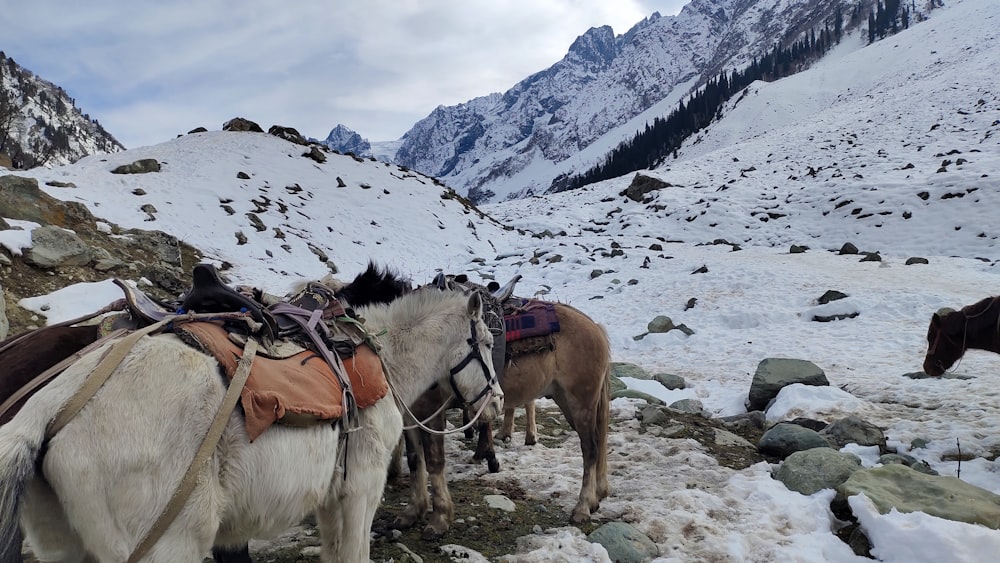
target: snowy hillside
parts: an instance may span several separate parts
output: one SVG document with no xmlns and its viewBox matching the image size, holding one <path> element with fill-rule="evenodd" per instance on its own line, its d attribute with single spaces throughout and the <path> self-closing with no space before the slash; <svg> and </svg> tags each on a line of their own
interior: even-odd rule
<svg viewBox="0 0 1000 563">
<path fill-rule="evenodd" d="M 1000 5 L 994 0 L 951 0 L 927 21 L 869 47 L 851 37 L 812 70 L 775 83 L 755 85 L 726 109 L 726 117 L 680 150 L 677 158 L 649 174 L 671 184 L 638 203 L 622 195 L 632 175 L 569 192 L 488 205 L 481 209 L 510 230 L 471 210 L 429 178 L 394 165 L 333 154 L 323 164 L 302 157 L 303 148 L 265 134 L 215 132 L 188 135 L 166 143 L 29 173 L 54 197 L 83 202 L 97 216 L 127 227 L 165 230 L 200 248 L 214 261 L 229 261 L 231 279 L 281 292 L 302 276 L 315 277 L 328 270 L 315 251 L 322 251 L 349 278 L 373 258 L 425 282 L 439 269 L 503 282 L 521 273 L 518 294 L 563 301 L 584 310 L 607 329 L 614 360 L 684 377 L 687 388 L 661 392 L 664 400 L 697 399 L 712 417 L 741 414 L 758 362 L 775 357 L 810 360 L 824 371 L 830 387 L 784 390 L 766 416 L 772 422 L 801 416 L 827 421 L 855 414 L 883 429 L 889 447 L 927 462 L 934 469 L 1000 495 L 998 355 L 974 350 L 946 378 L 914 379 L 903 375 L 921 370 L 930 315 L 942 306 L 958 308 L 999 292 L 997 229 L 993 214 L 1000 202 L 1000 44 Z M 719 465 L 695 442 L 639 431 L 636 417 L 643 401 L 617 398 L 612 405 L 609 468 L 613 493 L 593 516 L 597 522 L 626 521 L 656 542 L 659 563 L 683 561 L 863 561 L 833 533 L 844 525 L 830 511 L 831 489 L 800 496 L 772 478 L 767 462 L 736 471 Z M 877 561 L 989 561 L 1000 549 L 1000 531 L 919 513 L 881 515 L 854 496 L 854 507 Z M 502 471 L 494 475 L 451 450 L 452 478 L 513 481 L 529 495 L 572 506 L 579 489 L 580 455 L 577 442 L 526 447 L 520 429 L 500 453 Z M 573 528 L 534 534 L 509 562 L 576 561 L 597 550 Z M 827 289 L 848 294 L 837 306 L 858 316 L 832 322 L 811 322 Z M 81 313 L 59 308 L 66 300 L 49 293 L 21 303 L 53 322 Z M 159 174 L 111 175 L 112 167 L 151 157 L 164 165 Z M 643 335 L 655 315 L 666 315 L 694 331 Z M 0 242 L 11 256 L 30 241 L 13 230 L 0 232 Z M 847 242 L 880 255 L 880 262 L 832 252 Z M 879 462 L 864 448 L 853 450 L 868 468 Z M 906 265 L 910 256 L 926 257 L 928 264 Z M 76 187 L 44 186 L 46 181 L 72 182 Z M 246 213 L 254 213 L 265 227 L 258 231 Z M 789 253 L 791 243 L 809 247 L 805 253 Z M 76 298 L 75 307 L 101 306 Z"/>
</svg>

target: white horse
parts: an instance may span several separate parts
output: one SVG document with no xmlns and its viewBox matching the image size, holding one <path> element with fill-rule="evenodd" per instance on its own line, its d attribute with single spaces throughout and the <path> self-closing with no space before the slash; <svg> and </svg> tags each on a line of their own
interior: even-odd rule
<svg viewBox="0 0 1000 563">
<path fill-rule="evenodd" d="M 295 429 L 276 424 L 250 444 L 239 409 L 231 417 L 210 461 L 204 464 L 195 488 L 174 521 L 141 560 L 152 562 L 200 562 L 213 545 L 243 545 L 249 538 L 271 537 L 299 523 L 306 515 L 315 514 L 321 537 L 321 560 L 328 562 L 369 561 L 369 531 L 385 485 L 387 466 L 402 429 L 402 417 L 395 401 L 407 406 L 439 380 L 449 384 L 493 418 L 502 409 L 502 393 L 490 362 L 492 337 L 482 318 L 481 297 L 454 292 L 418 291 L 389 303 L 359 310 L 370 332 L 386 331 L 380 338 L 390 389 L 388 396 L 360 412 L 361 428 L 345 435 L 335 423 Z M 13 420 L 0 428 L 0 563 L 21 562 L 21 526 L 34 554 L 42 561 L 126 561 L 171 498 L 226 392 L 216 361 L 169 334 L 141 338 L 101 389 L 67 425 L 45 444 L 46 427 L 99 363 L 101 350 L 86 356 L 33 396 Z"/>
</svg>

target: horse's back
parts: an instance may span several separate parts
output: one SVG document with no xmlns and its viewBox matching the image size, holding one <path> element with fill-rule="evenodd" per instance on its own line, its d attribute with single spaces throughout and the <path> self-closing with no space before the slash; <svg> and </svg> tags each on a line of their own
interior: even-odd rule
<svg viewBox="0 0 1000 563">
<path fill-rule="evenodd" d="M 503 384 L 505 395 L 505 403 L 507 407 L 521 406 L 535 398 L 558 394 L 569 388 L 574 388 L 581 394 L 597 393 L 604 380 L 607 365 L 610 360 L 610 350 L 606 333 L 601 326 L 583 312 L 567 304 L 555 303 L 560 330 L 552 334 L 554 350 L 523 355 L 510 360 L 505 369 Z"/>
</svg>

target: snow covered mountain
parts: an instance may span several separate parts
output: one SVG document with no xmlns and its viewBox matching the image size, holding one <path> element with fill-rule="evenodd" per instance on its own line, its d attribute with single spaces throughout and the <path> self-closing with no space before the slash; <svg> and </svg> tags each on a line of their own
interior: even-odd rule
<svg viewBox="0 0 1000 563">
<path fill-rule="evenodd" d="M 838 10 L 844 28 L 863 21 L 864 17 L 849 18 L 852 13 L 867 15 L 871 2 L 811 0 L 693 0 L 677 16 L 661 17 L 657 12 L 617 37 L 609 26 L 590 29 L 575 41 L 564 58 L 553 66 L 523 80 L 505 93 L 495 93 L 453 106 L 440 106 L 406 133 L 393 161 L 439 178 L 476 201 L 498 201 L 546 192 L 555 177 L 584 170 L 603 159 L 609 150 L 641 130 L 653 117 L 668 114 L 682 98 L 709 78 L 744 67 L 777 44 L 783 46 L 809 32 L 834 25 Z"/>
<path fill-rule="evenodd" d="M 372 146 L 367 139 L 363 138 L 360 134 L 341 124 L 337 124 L 330 132 L 326 138 L 321 143 L 332 150 L 338 151 L 344 153 L 352 153 L 360 157 L 365 157 L 372 156 Z"/>
<path fill-rule="evenodd" d="M 74 162 L 87 155 L 98 153 L 114 153 L 125 148 L 97 122 L 77 108 L 73 99 L 61 88 L 37 76 L 0 52 L 0 152 L 11 159 L 9 165 L 15 168 L 28 168 L 41 165 L 56 165 Z"/>
</svg>

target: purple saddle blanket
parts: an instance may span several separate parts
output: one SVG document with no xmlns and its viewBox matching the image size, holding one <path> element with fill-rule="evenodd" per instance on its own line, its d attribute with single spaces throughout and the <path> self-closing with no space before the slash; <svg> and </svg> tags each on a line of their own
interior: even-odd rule
<svg viewBox="0 0 1000 563">
<path fill-rule="evenodd" d="M 506 332 L 506 342 L 512 342 L 532 337 L 543 336 L 560 331 L 560 327 L 553 303 L 531 299 L 511 298 L 503 303 Z"/>
</svg>

